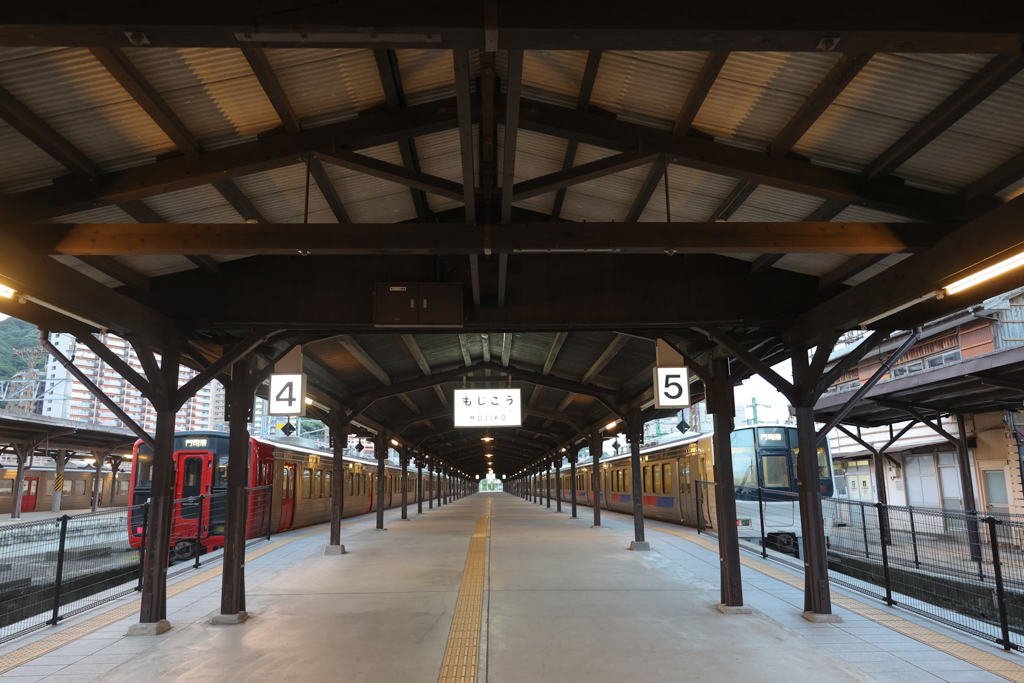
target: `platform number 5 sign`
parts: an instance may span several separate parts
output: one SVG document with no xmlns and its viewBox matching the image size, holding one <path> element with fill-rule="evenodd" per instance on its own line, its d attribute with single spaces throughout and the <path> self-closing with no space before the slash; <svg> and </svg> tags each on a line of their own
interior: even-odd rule
<svg viewBox="0 0 1024 683">
<path fill-rule="evenodd" d="M 269 404 L 268 416 L 304 416 L 306 407 L 306 376 L 302 374 L 272 374 L 270 377 Z"/>
<path fill-rule="evenodd" d="M 690 406 L 688 371 L 686 367 L 656 367 L 654 372 L 655 404 L 657 408 L 678 408 Z"/>
</svg>

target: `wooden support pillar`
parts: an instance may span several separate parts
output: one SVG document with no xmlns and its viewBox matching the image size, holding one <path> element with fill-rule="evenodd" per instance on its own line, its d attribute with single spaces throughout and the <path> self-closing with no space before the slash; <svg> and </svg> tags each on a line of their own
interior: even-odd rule
<svg viewBox="0 0 1024 683">
<path fill-rule="evenodd" d="M 590 436 L 588 441 L 592 462 L 592 482 L 594 527 L 601 527 L 601 498 L 600 475 L 600 458 L 602 453 L 603 437 L 601 431 L 595 431 Z"/>
<path fill-rule="evenodd" d="M 817 442 L 814 418 L 813 400 L 802 400 L 795 408 L 796 412 L 799 449 L 796 461 L 802 532 L 801 553 L 805 571 L 805 616 L 812 620 L 817 615 L 832 615 L 828 573 L 827 552 L 821 501 L 821 476 L 818 463 Z M 798 348 L 793 351 L 792 361 L 794 386 L 805 386 L 810 382 L 807 349 Z"/>
<path fill-rule="evenodd" d="M 436 469 L 436 492 L 438 508 L 443 507 L 443 489 L 444 483 L 443 468 L 439 466 Z"/>
<path fill-rule="evenodd" d="M 62 497 L 66 466 L 68 458 L 62 449 L 55 449 L 52 455 L 55 466 L 55 473 L 53 493 L 51 504 L 51 512 L 57 513 L 62 511 Z M 58 489 L 58 482 L 60 485 Z"/>
<path fill-rule="evenodd" d="M 435 468 L 429 466 L 427 467 L 428 477 L 428 509 L 433 510 L 434 492 L 434 477 L 433 473 Z"/>
<path fill-rule="evenodd" d="M 93 454 L 96 459 L 93 483 L 93 488 L 91 504 L 91 512 L 97 512 L 100 506 L 102 493 L 102 469 L 107 453 L 104 451 L 93 451 Z"/>
<path fill-rule="evenodd" d="M 20 519 L 23 496 L 23 490 L 25 483 L 25 472 L 28 460 L 35 448 L 36 444 L 15 443 L 13 445 L 18 462 L 14 486 L 11 516 L 11 519 Z"/>
<path fill-rule="evenodd" d="M 346 468 L 344 462 L 344 450 L 347 446 L 351 428 L 349 421 L 344 418 L 339 410 L 331 414 L 330 434 L 333 446 L 331 506 L 331 522 L 330 539 L 327 554 L 342 554 L 342 547 L 340 542 L 341 524 L 344 514 L 344 500 Z"/>
<path fill-rule="evenodd" d="M 556 499 L 556 511 L 560 513 L 562 511 L 561 488 L 561 473 L 562 459 L 559 458 L 555 473 Z"/>
<path fill-rule="evenodd" d="M 423 497 L 424 493 L 423 478 L 423 461 L 421 456 L 416 457 L 417 477 L 417 514 L 423 514 Z"/>
<path fill-rule="evenodd" d="M 166 577 L 169 558 L 170 541 L 175 483 L 175 474 L 173 458 L 173 446 L 176 412 L 166 409 L 157 411 L 154 441 L 152 491 L 150 505 L 140 613 L 140 624 L 155 624 L 157 631 L 170 626 L 166 622 Z"/>
<path fill-rule="evenodd" d="M 386 470 L 385 466 L 389 447 L 389 440 L 382 430 L 376 434 L 375 452 L 378 462 L 377 471 L 376 530 L 384 530 L 384 503 L 386 476 Z"/>
<path fill-rule="evenodd" d="M 717 523 L 718 527 L 721 579 L 721 604 L 726 608 L 743 607 L 742 585 L 737 528 L 737 522 L 731 446 L 731 434 L 734 426 L 735 408 L 733 386 L 729 372 L 728 358 L 718 356 L 712 360 L 712 374 L 709 395 L 714 417 L 714 429 L 713 444 Z"/>
<path fill-rule="evenodd" d="M 118 482 L 117 477 L 123 458 L 115 456 L 107 456 L 111 466 L 111 483 L 108 507 L 114 507 L 114 497 L 116 494 L 116 489 Z"/>
<path fill-rule="evenodd" d="M 977 511 L 977 504 L 974 494 L 973 473 L 970 461 L 965 421 L 963 413 L 956 414 L 958 430 L 958 437 L 956 441 L 958 468 L 961 482 L 964 511 Z M 980 563 L 982 558 L 979 529 L 976 519 L 968 521 L 968 540 L 971 552 L 972 560 Z M 936 424 L 941 425 L 941 419 L 937 417 Z"/>
<path fill-rule="evenodd" d="M 401 471 L 401 520 L 408 520 L 407 500 L 408 478 L 408 450 L 403 447 L 400 453 Z"/>
<path fill-rule="evenodd" d="M 254 389 L 251 385 L 248 359 L 244 357 L 231 366 L 231 382 L 227 392 L 229 415 L 228 465 L 226 500 L 226 526 L 224 536 L 224 556 L 220 618 L 215 618 L 213 623 L 240 623 L 247 618 L 245 603 L 244 560 L 247 523 L 247 488 L 250 477 L 250 435 L 247 429 L 252 406 Z"/>
<path fill-rule="evenodd" d="M 631 501 L 633 509 L 634 531 L 635 539 L 630 548 L 636 550 L 648 550 L 649 546 L 645 540 L 643 509 L 642 472 L 640 454 L 640 439 L 643 428 L 643 422 L 639 409 L 634 409 L 630 413 L 626 426 L 631 455 Z"/>
<path fill-rule="evenodd" d="M 547 509 L 551 508 L 551 462 L 547 462 L 545 467 L 546 469 L 546 487 L 547 501 L 546 505 Z"/>
<path fill-rule="evenodd" d="M 579 448 L 575 443 L 570 448 L 568 458 L 570 466 L 570 482 L 571 514 L 571 518 L 577 518 L 577 489 L 576 466 L 578 456 Z"/>
</svg>

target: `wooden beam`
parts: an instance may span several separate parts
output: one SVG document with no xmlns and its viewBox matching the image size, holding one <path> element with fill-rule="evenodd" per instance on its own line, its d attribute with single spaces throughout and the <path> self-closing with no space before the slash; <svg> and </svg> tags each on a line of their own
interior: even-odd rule
<svg viewBox="0 0 1024 683">
<path fill-rule="evenodd" d="M 504 151 L 502 177 L 501 223 L 506 224 L 511 223 L 511 214 L 514 186 L 519 114 L 522 89 L 524 54 L 522 50 L 511 50 L 508 55 L 508 68 Z M 503 293 L 498 296 L 503 299 Z"/>
<path fill-rule="evenodd" d="M 749 181 L 739 181 L 726 197 L 712 213 L 708 220 L 715 221 L 727 221 L 756 189 L 759 184 Z"/>
<path fill-rule="evenodd" d="M 808 222 L 827 222 L 831 221 L 850 205 L 846 202 L 826 200 L 807 216 L 804 220 Z"/>
<path fill-rule="evenodd" d="M 937 290 L 954 279 L 968 275 L 1000 259 L 1019 252 L 1024 246 L 1024 235 L 1019 228 L 1024 222 L 1024 196 L 1019 196 L 943 237 L 932 248 L 903 260 L 867 281 L 840 294 L 801 315 L 784 337 L 789 344 L 812 343 L 831 331 L 850 329 L 864 320 L 886 312 Z M 962 309 L 992 295 L 994 289 L 1012 280 L 1014 272 L 1002 278 L 994 278 L 987 283 L 946 298 L 940 303 Z M 882 324 L 894 324 L 883 320 Z"/>
<path fill-rule="evenodd" d="M 1009 56 L 997 55 L 969 79 L 959 88 L 873 161 L 865 170 L 865 175 L 870 179 L 879 179 L 890 175 L 994 92 L 1024 69 L 1024 59 Z"/>
<path fill-rule="evenodd" d="M 475 181 L 471 102 L 469 54 L 467 50 L 462 49 L 453 51 L 458 126 L 461 156 L 463 201 L 465 206 L 467 223 L 474 224 L 476 219 L 475 194 Z M 475 283 L 474 295 L 475 305 L 479 306 L 478 284 Z"/>
<path fill-rule="evenodd" d="M 93 55 L 178 148 L 183 154 L 195 156 L 202 151 L 200 144 L 163 98 L 135 66 L 129 57 L 119 48 L 94 47 L 90 51 Z"/>
<path fill-rule="evenodd" d="M 390 377 L 378 363 L 349 335 L 342 335 L 337 338 L 340 344 L 355 357 L 358 362 L 386 386 L 390 387 L 393 383 Z"/>
<path fill-rule="evenodd" d="M 884 259 L 886 255 L 874 254 L 859 254 L 853 256 L 846 262 L 819 277 L 819 289 L 826 290 L 840 285 L 847 280 L 855 276 Z"/>
<path fill-rule="evenodd" d="M 42 150 L 82 179 L 89 181 L 96 179 L 101 173 L 97 165 L 38 116 L 6 90 L 0 87 L 0 118 Z"/>
<path fill-rule="evenodd" d="M 787 254 L 772 253 L 774 254 L 762 254 L 751 264 L 751 275 L 758 275 L 766 271 L 776 263 L 782 259 Z"/>
<path fill-rule="evenodd" d="M 524 129 L 621 151 L 638 148 L 638 143 L 646 150 L 663 154 L 682 166 L 827 199 L 927 220 L 958 220 L 976 215 L 977 210 L 996 205 L 990 202 L 981 207 L 969 207 L 959 198 L 905 185 L 895 179 L 871 181 L 858 174 L 829 168 L 788 157 L 772 158 L 760 153 L 693 135 L 678 140 L 665 131 L 593 113 L 578 113 L 570 109 L 524 99 L 520 125 Z M 636 220 L 637 213 L 631 211 L 626 221 Z"/>
<path fill-rule="evenodd" d="M 561 348 L 565 341 L 568 333 L 564 332 L 560 332 L 555 334 L 553 341 L 542 370 L 542 375 L 548 375 L 553 367 Z"/>
<path fill-rule="evenodd" d="M 215 181 L 211 184 L 245 221 L 255 221 L 261 224 L 266 224 L 267 220 L 262 215 L 259 211 L 231 179 Z"/>
<path fill-rule="evenodd" d="M 632 150 L 560 171 L 517 183 L 513 189 L 512 201 L 520 201 L 602 177 L 614 174 L 649 163 L 660 155 L 639 149 L 641 150 Z"/>
<path fill-rule="evenodd" d="M 183 256 L 200 269 L 211 275 L 220 276 L 221 272 L 220 266 L 218 262 L 208 255 L 191 254 Z"/>
<path fill-rule="evenodd" d="M 431 369 L 413 335 L 409 334 L 400 334 L 399 338 L 410 355 L 419 367 L 426 377 L 431 375 Z"/>
<path fill-rule="evenodd" d="M 210 184 L 215 181 L 237 177 L 297 164 L 302 157 L 312 152 L 329 151 L 332 146 L 351 150 L 371 148 L 403 139 L 452 129 L 456 124 L 453 109 L 455 102 L 450 99 L 410 107 L 398 113 L 380 112 L 306 130 L 297 135 L 276 135 L 205 152 L 198 157 L 180 156 L 115 172 L 100 174 L 95 181 L 73 179 L 49 186 L 0 196 L 0 215 L 3 221 L 20 220 L 43 220 L 71 213 Z"/>
<path fill-rule="evenodd" d="M 343 149 L 336 149 L 330 152 L 319 152 L 316 156 L 326 162 L 340 166 L 399 184 L 419 189 L 448 198 L 458 200 L 464 199 L 462 185 L 419 171 L 413 170 Z"/>
<path fill-rule="evenodd" d="M 241 50 L 248 63 L 276 112 L 288 134 L 298 134 L 301 130 L 300 122 L 267 58 L 263 48 L 249 45 L 242 45 Z"/>
<path fill-rule="evenodd" d="M 580 380 L 582 384 L 588 384 L 604 369 L 626 344 L 630 340 L 627 335 L 619 333 L 615 337 L 605 350 Z"/>
<path fill-rule="evenodd" d="M 186 255 L 244 254 L 289 255 L 301 250 L 316 254 L 456 254 L 573 252 L 662 253 L 671 249 L 678 253 L 846 253 L 887 254 L 928 249 L 953 230 L 949 225 L 904 223 L 640 223 L 627 226 L 621 223 L 557 223 L 543 222 L 481 228 L 459 224 L 266 224 L 34 224 L 5 226 L 4 231 L 17 236 L 28 245 L 46 252 L 73 255 L 181 254 Z"/>
<path fill-rule="evenodd" d="M 510 359 L 511 348 L 513 336 L 512 332 L 503 333 L 501 357 L 501 362 L 502 366 L 508 366 Z"/>
<path fill-rule="evenodd" d="M 707 56 L 680 110 L 673 127 L 672 136 L 680 140 L 685 138 L 700 109 L 729 56 L 728 51 L 710 51 Z M 627 215 L 626 222 L 635 222 L 639 220 L 657 187 L 660 183 L 665 171 L 665 162 L 654 163 Z"/>
<path fill-rule="evenodd" d="M 460 348 L 464 362 L 467 367 L 473 365 L 472 357 L 469 351 L 467 336 L 466 334 L 459 334 L 458 336 Z"/>
<path fill-rule="evenodd" d="M 873 55 L 869 53 L 846 53 L 839 58 L 828 73 L 808 97 L 771 144 L 770 155 L 777 158 L 788 154 L 808 130 L 869 62 Z"/>
<path fill-rule="evenodd" d="M 140 273 L 109 256 L 90 256 L 82 255 L 77 258 L 94 269 L 118 281 L 131 290 L 144 293 L 149 291 L 149 279 Z"/>
<path fill-rule="evenodd" d="M 316 184 L 335 217 L 339 223 L 349 223 L 351 222 L 343 203 L 338 195 L 336 190 L 321 161 L 316 157 L 312 155 L 309 159 L 309 171 Z"/>
<path fill-rule="evenodd" d="M 589 106 L 599 68 L 602 52 L 601 50 L 589 50 L 576 105 L 577 111 L 584 112 Z M 578 150 L 578 142 L 570 140 L 567 145 L 562 167 L 562 171 L 567 171 L 574 166 L 576 154 Z M 560 216 L 565 196 L 565 188 L 557 190 L 551 213 L 551 220 L 557 220 Z"/>
<path fill-rule="evenodd" d="M 389 111 L 396 112 L 400 111 L 406 107 L 405 98 L 398 67 L 397 56 L 394 49 L 375 49 L 373 52 L 383 90 Z M 416 171 L 421 171 L 418 161 L 418 157 L 414 139 L 407 138 L 398 142 L 401 157 L 405 168 Z M 410 192 L 419 221 L 427 220 L 428 203 L 424 192 L 410 187 Z"/>
</svg>

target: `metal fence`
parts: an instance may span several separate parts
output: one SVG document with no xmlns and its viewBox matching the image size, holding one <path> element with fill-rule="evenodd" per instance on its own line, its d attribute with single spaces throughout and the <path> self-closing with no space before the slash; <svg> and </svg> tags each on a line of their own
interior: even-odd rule
<svg viewBox="0 0 1024 683">
<path fill-rule="evenodd" d="M 145 544 L 148 538 L 149 503 L 104 511 L 0 526 L 0 644 L 101 604 L 130 594 L 141 589 L 142 565 Z M 172 533 L 172 564 L 181 566 L 169 573 L 169 577 L 198 568 L 206 560 L 219 556 L 226 516 L 226 492 L 174 501 L 176 521 Z M 247 489 L 246 538 L 253 542 L 270 536 L 272 486 Z"/>
<path fill-rule="evenodd" d="M 827 497 L 822 502 L 830 581 L 1002 645 L 1006 649 L 1024 650 L 1024 517 L 998 516 L 921 507 L 885 505 Z M 737 525 L 740 544 L 803 572 L 800 511 L 797 494 L 760 488 L 736 487 Z M 698 481 L 698 533 L 717 531 L 716 484 Z"/>
</svg>

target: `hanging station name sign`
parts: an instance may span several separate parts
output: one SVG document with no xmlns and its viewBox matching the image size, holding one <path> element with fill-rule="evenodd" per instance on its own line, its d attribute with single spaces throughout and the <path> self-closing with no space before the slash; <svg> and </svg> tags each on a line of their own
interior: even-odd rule
<svg viewBox="0 0 1024 683">
<path fill-rule="evenodd" d="M 473 390 L 454 390 L 454 427 L 483 427 L 522 426 L 520 389 L 475 389 Z"/>
</svg>

